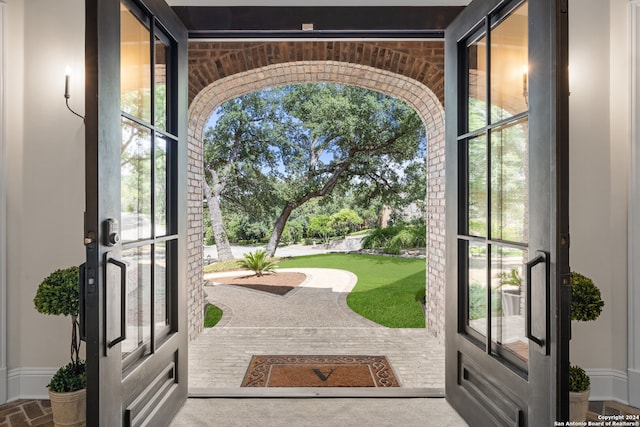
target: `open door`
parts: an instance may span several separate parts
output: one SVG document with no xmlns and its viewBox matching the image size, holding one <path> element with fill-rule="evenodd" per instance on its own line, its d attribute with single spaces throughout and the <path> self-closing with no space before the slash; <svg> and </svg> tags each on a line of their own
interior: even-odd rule
<svg viewBox="0 0 640 427">
<path fill-rule="evenodd" d="M 85 231 L 86 260 L 82 289 L 81 332 L 87 342 L 87 426 L 166 426 L 187 397 L 186 227 L 187 31 L 163 0 L 95 0 L 86 2 L 86 198 Z"/>
<path fill-rule="evenodd" d="M 568 345 L 570 278 L 568 259 L 568 121 L 567 0 L 474 0 L 446 30 L 447 241 L 446 395 L 450 403 L 473 426 L 547 426 L 568 416 Z"/>
</svg>

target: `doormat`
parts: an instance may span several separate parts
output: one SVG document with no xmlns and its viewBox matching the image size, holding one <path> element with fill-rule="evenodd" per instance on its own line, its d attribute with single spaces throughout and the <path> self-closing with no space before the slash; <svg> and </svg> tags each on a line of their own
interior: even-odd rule
<svg viewBox="0 0 640 427">
<path fill-rule="evenodd" d="M 253 355 L 249 367 L 242 383 L 241 387 L 399 387 L 399 384 L 386 357 L 382 356 L 324 355 Z"/>
</svg>

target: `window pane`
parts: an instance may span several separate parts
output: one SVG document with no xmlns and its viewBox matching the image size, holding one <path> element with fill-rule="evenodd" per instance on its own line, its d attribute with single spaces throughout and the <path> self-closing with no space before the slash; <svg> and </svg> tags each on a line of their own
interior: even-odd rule
<svg viewBox="0 0 640 427">
<path fill-rule="evenodd" d="M 148 130 L 129 120 L 123 118 L 122 123 L 121 168 L 121 225 L 123 242 L 133 241 L 151 237 L 151 136 Z"/>
<path fill-rule="evenodd" d="M 150 32 L 125 6 L 121 4 L 121 110 L 124 112 L 148 122 L 151 122 L 151 69 L 150 46 Z"/>
<path fill-rule="evenodd" d="M 167 275 L 167 246 L 166 242 L 156 244 L 155 249 L 155 293 L 154 298 L 155 320 L 155 328 L 158 332 L 163 330 L 169 323 L 168 313 L 167 286 L 169 282 Z"/>
<path fill-rule="evenodd" d="M 487 125 L 486 82 L 487 75 L 486 52 L 486 37 L 484 36 L 467 48 L 468 62 L 468 78 L 469 82 L 468 89 L 468 131 L 479 129 Z"/>
<path fill-rule="evenodd" d="M 155 156 L 155 192 L 154 196 L 155 204 L 155 232 L 156 236 L 163 236 L 167 234 L 167 184 L 168 180 L 167 167 L 167 140 L 162 137 L 156 137 Z"/>
<path fill-rule="evenodd" d="M 155 125 L 159 128 L 165 130 L 167 129 L 167 72 L 167 56 L 170 49 L 163 42 L 156 37 L 155 40 L 155 57 L 154 80 L 154 89 Z"/>
<path fill-rule="evenodd" d="M 487 157 L 486 136 L 481 136 L 468 141 L 468 234 L 470 235 L 487 237 L 487 232 Z"/>
<path fill-rule="evenodd" d="M 486 337 L 487 317 L 487 250 L 485 244 L 469 243 L 468 266 L 469 266 L 468 275 L 468 305 L 467 310 L 469 326 Z"/>
<path fill-rule="evenodd" d="M 491 262 L 492 300 L 496 302 L 492 310 L 492 320 L 494 321 L 492 339 L 506 350 L 513 354 L 521 360 L 528 361 L 528 340 L 525 333 L 526 284 L 523 278 L 523 266 L 527 260 L 527 252 L 523 250 L 493 246 Z"/>
<path fill-rule="evenodd" d="M 528 121 L 524 119 L 509 126 L 491 132 L 491 235 L 493 239 L 524 243 L 528 242 Z"/>
<path fill-rule="evenodd" d="M 493 123 L 509 118 L 528 109 L 528 7 L 525 2 L 515 10 L 491 31 L 491 119 Z"/>
<path fill-rule="evenodd" d="M 126 339 L 122 344 L 122 355 L 125 356 L 150 340 L 151 332 L 151 321 L 150 317 L 151 297 L 151 245 L 122 251 L 123 262 L 127 263 L 126 308 Z"/>
</svg>

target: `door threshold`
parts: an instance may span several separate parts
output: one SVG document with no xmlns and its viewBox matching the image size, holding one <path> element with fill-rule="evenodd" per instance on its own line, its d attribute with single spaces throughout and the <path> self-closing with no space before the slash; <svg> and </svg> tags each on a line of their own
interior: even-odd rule
<svg viewBox="0 0 640 427">
<path fill-rule="evenodd" d="M 392 387 L 388 388 L 370 387 L 245 387 L 241 388 L 189 388 L 188 398 L 445 398 L 444 388 L 412 388 Z"/>
</svg>

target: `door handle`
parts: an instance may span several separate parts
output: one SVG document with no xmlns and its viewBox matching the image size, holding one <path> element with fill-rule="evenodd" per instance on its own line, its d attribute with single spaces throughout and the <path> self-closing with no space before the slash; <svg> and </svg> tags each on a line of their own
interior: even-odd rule
<svg viewBox="0 0 640 427">
<path fill-rule="evenodd" d="M 114 339 L 107 342 L 107 349 L 110 349 L 126 339 L 126 312 L 125 308 L 126 298 L 126 285 L 127 267 L 126 263 L 117 260 L 110 257 L 107 262 L 116 266 L 120 269 L 120 282 L 121 290 L 120 313 L 120 335 Z M 105 318 L 104 325 L 105 339 L 108 340 L 107 331 L 109 330 L 107 324 L 109 316 L 108 317 L 107 302 L 108 300 L 107 295 L 107 281 L 105 280 L 104 300 L 105 302 Z"/>
<path fill-rule="evenodd" d="M 548 344 L 550 332 L 550 273 L 550 268 L 548 260 L 549 254 L 543 251 L 537 251 L 539 255 L 526 263 L 526 278 L 527 284 L 526 307 L 526 335 L 528 339 L 534 342 L 539 346 L 545 349 L 545 353 L 549 355 L 549 348 Z M 538 337 L 532 333 L 532 269 L 543 262 L 545 266 L 545 337 Z"/>
</svg>

